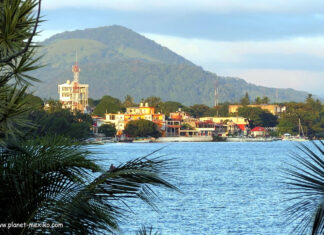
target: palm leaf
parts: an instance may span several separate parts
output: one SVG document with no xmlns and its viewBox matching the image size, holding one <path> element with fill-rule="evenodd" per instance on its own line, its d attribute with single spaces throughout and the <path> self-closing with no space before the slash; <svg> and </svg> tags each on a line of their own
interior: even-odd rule
<svg viewBox="0 0 324 235">
<path fill-rule="evenodd" d="M 30 223 L 35 222 L 60 223 L 64 224 L 64 228 L 46 228 L 30 229 L 26 228 L 21 232 L 30 232 L 38 234 L 53 233 L 92 234 L 106 232 L 114 233 L 119 231 L 119 222 L 127 218 L 126 214 L 132 211 L 128 199 L 140 199 L 157 210 L 156 199 L 158 199 L 155 189 L 156 186 L 179 191 L 178 189 L 166 180 L 170 175 L 171 162 L 157 157 L 147 156 L 135 159 L 119 165 L 107 171 L 103 171 L 94 161 L 87 158 L 90 153 L 84 146 L 72 142 L 66 138 L 53 136 L 28 141 L 23 143 L 16 142 L 7 144 L 1 151 L 0 160 L 0 214 L 0 220 L 5 222 Z"/>
<path fill-rule="evenodd" d="M 288 188 L 290 193 L 293 195 L 290 199 L 292 205 L 286 209 L 285 216 L 286 214 L 288 224 L 296 224 L 292 233 L 301 234 L 305 234 L 309 233 L 314 234 L 323 234 L 324 230 L 324 150 L 324 142 L 318 142 L 311 141 L 312 145 L 310 146 L 301 143 L 298 148 L 301 152 L 298 154 L 294 153 L 292 157 L 296 163 L 289 168 L 285 169 Z"/>
</svg>

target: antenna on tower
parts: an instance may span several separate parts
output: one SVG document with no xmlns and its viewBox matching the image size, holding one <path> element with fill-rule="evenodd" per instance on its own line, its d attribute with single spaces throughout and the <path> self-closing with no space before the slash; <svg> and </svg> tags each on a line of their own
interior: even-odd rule
<svg viewBox="0 0 324 235">
<path fill-rule="evenodd" d="M 218 98 L 219 92 L 218 83 L 216 79 L 215 81 L 214 96 L 214 107 L 216 108 L 217 112 L 217 116 L 219 116 L 218 109 L 219 102 Z"/>
<path fill-rule="evenodd" d="M 75 53 L 75 63 L 77 64 L 78 63 L 77 52 L 77 48 L 75 51 L 76 55 Z"/>
</svg>

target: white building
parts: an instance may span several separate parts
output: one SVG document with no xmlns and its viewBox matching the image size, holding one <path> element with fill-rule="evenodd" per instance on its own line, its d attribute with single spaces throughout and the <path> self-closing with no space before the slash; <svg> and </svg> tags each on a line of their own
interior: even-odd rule
<svg viewBox="0 0 324 235">
<path fill-rule="evenodd" d="M 72 71 L 74 74 L 74 78 L 72 82 L 69 80 L 65 83 L 58 86 L 59 99 L 62 104 L 63 109 L 64 108 L 69 109 L 72 111 L 78 110 L 84 113 L 88 105 L 88 84 L 80 84 L 79 81 L 79 75 L 80 69 L 77 63 L 77 61 L 72 67 Z"/>
</svg>

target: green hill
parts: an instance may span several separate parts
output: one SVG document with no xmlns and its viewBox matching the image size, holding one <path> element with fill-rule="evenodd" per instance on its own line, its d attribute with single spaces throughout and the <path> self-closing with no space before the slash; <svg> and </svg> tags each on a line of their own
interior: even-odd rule
<svg viewBox="0 0 324 235">
<path fill-rule="evenodd" d="M 42 62 L 48 65 L 33 74 L 44 82 L 35 86 L 35 94 L 44 97 L 58 98 L 57 85 L 73 78 L 71 67 L 75 60 L 76 51 L 81 70 L 80 77 L 80 82 L 89 84 L 90 98 L 100 98 L 105 95 L 109 95 L 122 99 L 128 94 L 134 97 L 136 101 L 149 96 L 157 96 L 166 101 L 171 100 L 178 101 L 187 105 L 201 103 L 209 105 L 213 105 L 214 83 L 218 80 L 220 101 L 238 101 L 247 91 L 252 99 L 257 96 L 267 96 L 274 101 L 303 101 L 308 93 L 287 89 L 277 89 L 258 86 L 248 83 L 242 79 L 226 77 L 220 77 L 215 74 L 205 71 L 184 58 L 131 30 L 120 26 L 111 26 L 92 29 L 80 30 L 58 34 L 44 41 L 39 53 L 44 55 Z"/>
</svg>

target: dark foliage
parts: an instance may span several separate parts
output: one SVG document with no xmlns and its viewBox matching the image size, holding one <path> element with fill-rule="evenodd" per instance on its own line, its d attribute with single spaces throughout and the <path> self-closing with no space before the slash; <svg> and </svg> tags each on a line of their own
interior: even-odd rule
<svg viewBox="0 0 324 235">
<path fill-rule="evenodd" d="M 308 234 L 319 235 L 324 233 L 324 142 L 312 142 L 308 145 L 304 144 L 299 145 L 300 154 L 294 154 L 293 157 L 296 163 L 286 170 L 287 178 L 287 184 L 289 188 L 291 197 L 291 206 L 287 208 L 286 213 L 287 222 L 296 226 L 292 232 L 294 234 Z"/>
<path fill-rule="evenodd" d="M 98 128 L 98 132 L 101 133 L 105 134 L 106 137 L 114 137 L 116 134 L 116 130 L 115 125 L 111 124 L 104 124 L 102 125 Z"/>
<path fill-rule="evenodd" d="M 161 134 L 158 127 L 154 122 L 147 120 L 136 120 L 128 122 L 125 128 L 124 133 L 132 137 L 159 137 L 162 135 Z"/>
</svg>

